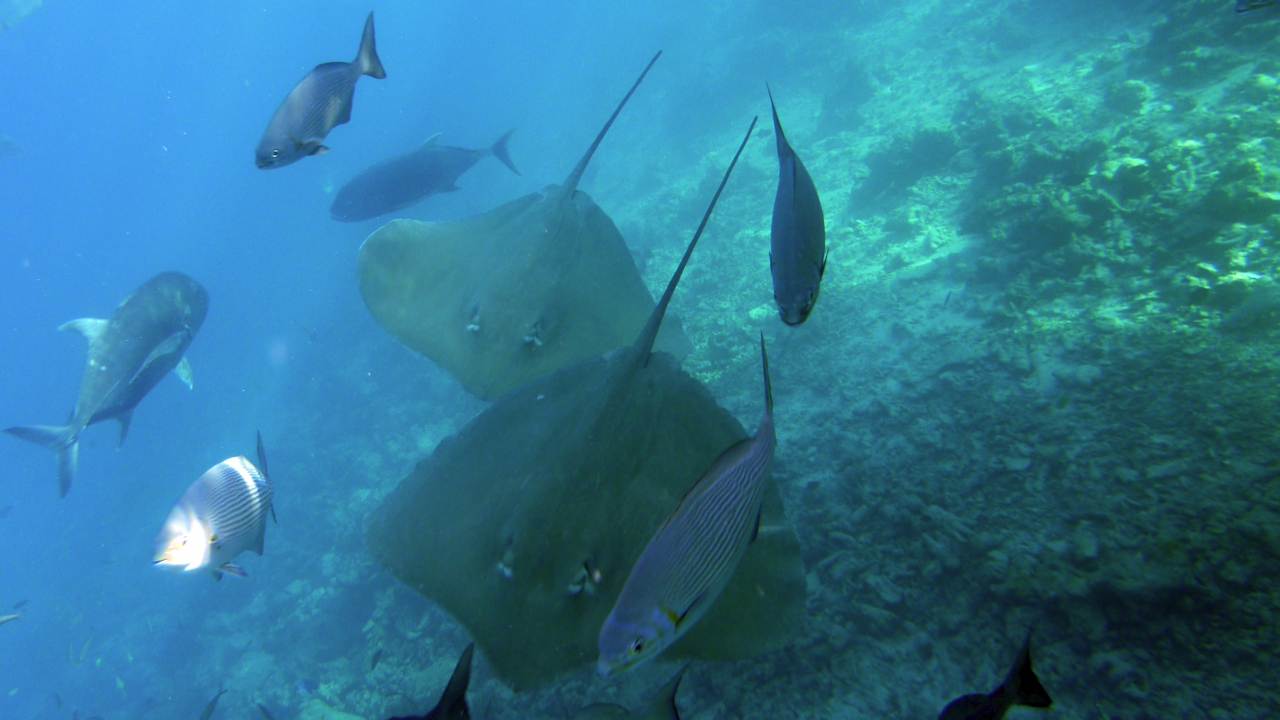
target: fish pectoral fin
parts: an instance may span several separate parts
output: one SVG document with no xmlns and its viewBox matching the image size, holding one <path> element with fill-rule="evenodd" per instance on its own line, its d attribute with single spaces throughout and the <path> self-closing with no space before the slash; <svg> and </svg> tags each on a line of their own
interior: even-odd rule
<svg viewBox="0 0 1280 720">
<path fill-rule="evenodd" d="M 219 569 L 224 572 L 244 578 L 248 577 L 247 572 L 237 564 L 233 562 L 228 562 L 221 565 Z"/>
<path fill-rule="evenodd" d="M 129 384 L 145 371 L 148 367 L 162 358 L 169 356 L 178 351 L 190 337 L 189 332 L 184 329 L 170 335 L 154 347 L 145 360 L 129 380 Z"/>
<path fill-rule="evenodd" d="M 437 139 L 442 135 L 437 132 L 426 139 L 420 146 L 420 148 L 436 144 Z"/>
<path fill-rule="evenodd" d="M 329 147 L 322 145 L 318 145 L 308 154 L 313 155 L 319 155 L 329 152 Z"/>
<path fill-rule="evenodd" d="M 758 536 L 759 536 L 761 524 L 761 518 L 763 507 L 758 510 L 753 530 L 748 544 L 754 543 Z"/>
<path fill-rule="evenodd" d="M 194 389 L 192 370 L 188 359 L 184 356 L 174 368 L 174 372 L 181 381 L 190 389 Z"/>
<path fill-rule="evenodd" d="M 223 572 L 217 569 L 212 569 L 211 573 L 215 581 L 221 581 L 223 577 Z"/>
<path fill-rule="evenodd" d="M 441 189 L 440 192 L 443 193 L 455 192 L 461 190 L 456 184 L 451 182 L 449 186 Z"/>
<path fill-rule="evenodd" d="M 823 260 L 819 269 L 819 278 L 822 278 L 825 272 L 829 255 L 829 247 L 824 252 Z"/>
</svg>

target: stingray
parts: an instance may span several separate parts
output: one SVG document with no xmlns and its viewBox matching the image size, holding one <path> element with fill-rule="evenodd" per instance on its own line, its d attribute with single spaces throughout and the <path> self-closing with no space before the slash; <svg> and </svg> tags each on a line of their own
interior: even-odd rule
<svg viewBox="0 0 1280 720">
<path fill-rule="evenodd" d="M 368 236 L 360 248 L 358 260 L 360 291 L 372 315 L 401 342 L 446 369 L 471 393 L 491 400 L 537 377 L 632 341 L 655 306 L 624 240 L 609 216 L 585 193 L 575 189 L 595 151 L 624 106 L 661 53 L 657 53 L 638 78 L 563 184 L 553 185 L 475 216 L 447 222 L 393 221 Z M 657 347 L 682 357 L 692 349 L 676 321 L 659 336 Z"/>
<path fill-rule="evenodd" d="M 484 410 L 455 435 L 442 441 L 365 520 L 365 544 L 377 561 L 405 584 L 438 604 L 467 629 L 499 677 L 517 690 L 535 686 L 596 660 L 598 634 L 635 562 L 660 525 L 721 452 L 747 436 L 743 428 L 672 355 L 652 349 L 670 298 L 729 175 L 728 170 L 665 292 L 632 344 L 563 368 L 520 387 Z M 806 589 L 797 536 L 787 522 L 778 489 L 769 479 L 758 534 L 723 594 L 696 627 L 666 652 L 669 657 L 735 659 L 782 647 L 803 619 Z"/>
</svg>

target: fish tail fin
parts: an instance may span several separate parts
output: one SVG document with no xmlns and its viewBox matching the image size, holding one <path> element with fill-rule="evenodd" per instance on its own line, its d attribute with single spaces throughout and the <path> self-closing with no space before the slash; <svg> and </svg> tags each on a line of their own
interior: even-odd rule
<svg viewBox="0 0 1280 720">
<path fill-rule="evenodd" d="M 507 147 L 507 142 L 516 129 L 514 127 L 498 139 L 490 148 L 490 152 L 513 172 L 519 176 L 521 174 L 515 166 L 509 155 Z"/>
<path fill-rule="evenodd" d="M 376 51 L 376 47 L 373 14 L 371 11 L 366 20 L 358 53 L 355 62 L 363 74 L 379 79 L 385 78 L 386 74 Z"/>
<path fill-rule="evenodd" d="M 470 643 L 459 658 L 449 682 L 444 691 L 438 704 L 442 717 L 469 717 L 469 712 L 456 713 L 451 710 L 459 707 L 465 710 L 467 706 L 465 697 L 469 682 L 474 647 L 474 643 Z"/>
<path fill-rule="evenodd" d="M 35 443 L 52 450 L 57 454 L 57 475 L 59 486 L 60 497 L 65 497 L 74 479 L 78 458 L 78 428 L 72 424 L 67 426 L 21 426 L 6 428 L 5 432 L 22 439 Z"/>
<path fill-rule="evenodd" d="M 1013 667 L 1003 683 L 1003 693 L 1016 705 L 1038 708 L 1049 708 L 1053 701 L 1033 671 L 1030 653 L 1031 635 L 1029 631 Z"/>
</svg>

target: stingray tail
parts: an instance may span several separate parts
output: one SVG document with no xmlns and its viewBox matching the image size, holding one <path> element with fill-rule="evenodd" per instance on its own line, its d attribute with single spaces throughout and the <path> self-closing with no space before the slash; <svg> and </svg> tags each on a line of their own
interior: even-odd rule
<svg viewBox="0 0 1280 720">
<path fill-rule="evenodd" d="M 385 71 L 377 54 L 374 27 L 373 13 L 371 11 L 366 20 L 358 53 L 354 63 L 360 69 L 362 74 L 378 79 L 382 79 L 386 77 Z"/>
<path fill-rule="evenodd" d="M 521 175 L 511 159 L 507 147 L 507 143 L 511 135 L 516 131 L 514 127 L 498 139 L 490 148 L 491 153 L 514 173 L 518 175 Z"/>
<path fill-rule="evenodd" d="M 57 458 L 57 475 L 59 486 L 60 497 L 66 497 L 75 475 L 78 457 L 78 428 L 73 425 L 66 426 L 21 426 L 6 428 L 5 432 L 55 451 Z"/>
</svg>

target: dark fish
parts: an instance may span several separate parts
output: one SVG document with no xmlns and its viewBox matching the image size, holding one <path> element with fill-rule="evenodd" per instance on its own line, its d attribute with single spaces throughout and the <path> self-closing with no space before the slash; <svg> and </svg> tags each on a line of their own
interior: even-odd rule
<svg viewBox="0 0 1280 720">
<path fill-rule="evenodd" d="M 256 149 L 256 165 L 262 169 L 283 167 L 310 155 L 321 154 L 329 150 L 321 142 L 333 128 L 350 120 L 354 89 L 359 76 L 366 75 L 379 79 L 385 78 L 386 74 L 376 52 L 373 16 L 372 11 L 367 18 L 357 56 L 351 63 L 332 62 L 319 65 L 304 77 L 287 96 L 271 119 Z"/>
<path fill-rule="evenodd" d="M 1033 671 L 1030 653 L 1030 636 L 1029 632 L 1012 668 L 1001 685 L 989 694 L 971 694 L 962 696 L 950 702 L 941 713 L 938 720 L 1001 720 L 1014 705 L 1038 708 L 1049 708 L 1053 701 Z"/>
<path fill-rule="evenodd" d="M 177 272 L 164 272 L 148 280 L 120 305 L 109 319 L 82 318 L 65 323 L 59 330 L 74 329 L 87 339 L 89 348 L 74 412 L 65 426 L 8 427 L 5 432 L 56 451 L 60 495 L 65 497 L 74 478 L 77 460 L 79 434 L 86 426 L 114 418 L 120 423 L 120 443 L 127 434 L 133 411 L 142 398 L 171 370 L 191 386 L 191 369 L 183 355 L 201 326 L 207 312 L 208 296 L 204 288 L 192 278 Z"/>
<path fill-rule="evenodd" d="M 377 666 L 383 653 L 383 648 L 378 648 L 371 657 L 370 671 L 374 670 Z"/>
<path fill-rule="evenodd" d="M 331 217 L 337 221 L 352 222 L 365 220 L 408 207 L 434 194 L 457 191 L 456 180 L 482 159 L 491 155 L 497 158 L 513 172 L 519 174 L 507 151 L 507 142 L 514 130 L 510 130 L 491 146 L 483 149 L 470 149 L 441 145 L 436 142 L 438 135 L 430 138 L 414 151 L 372 166 L 359 173 L 338 191 L 331 207 Z"/>
<path fill-rule="evenodd" d="M 242 552 L 250 550 L 262 555 L 267 515 L 272 511 L 273 489 L 266 473 L 266 457 L 259 432 L 258 439 L 258 467 L 243 456 L 228 459 L 208 470 L 189 487 L 174 505 L 155 542 L 154 564 L 190 570 L 209 570 L 217 580 L 226 572 L 244 577 L 245 571 L 233 561 Z"/>
<path fill-rule="evenodd" d="M 720 596 L 758 533 L 765 485 L 776 445 L 770 379 L 763 335 L 760 336 L 764 382 L 765 411 L 756 434 L 726 449 L 685 496 L 637 559 L 613 608 L 600 630 L 598 671 L 608 675 L 652 659 L 691 629 Z"/>
<path fill-rule="evenodd" d="M 215 710 L 221 696 L 227 692 L 220 683 L 219 692 L 207 703 L 198 720 L 209 720 L 212 716 Z"/>
<path fill-rule="evenodd" d="M 1238 13 L 1242 13 L 1276 4 L 1277 0 L 1237 0 L 1235 11 Z"/>
<path fill-rule="evenodd" d="M 267 709 L 260 703 L 254 703 L 260 711 L 263 716 L 265 720 L 274 720 L 274 719 Z"/>
<path fill-rule="evenodd" d="M 785 138 L 768 86 L 779 161 L 779 180 L 772 217 L 770 262 L 775 300 L 779 307 L 782 320 L 788 325 L 797 326 L 805 321 L 816 303 L 826 264 L 825 221 L 819 197 L 809 174 Z"/>
<path fill-rule="evenodd" d="M 470 715 L 465 696 L 469 682 L 474 642 L 464 650 L 457 663 L 454 672 L 437 705 L 424 716 L 403 716 L 394 718 L 390 720 L 469 720 Z"/>
<path fill-rule="evenodd" d="M 645 707 L 633 713 L 620 705 L 604 703 L 591 705 L 584 708 L 575 715 L 573 720 L 681 720 L 675 703 L 675 699 L 680 682 L 689 665 L 684 665 L 648 702 Z"/>
</svg>

